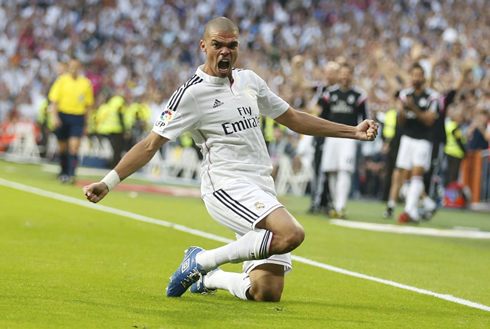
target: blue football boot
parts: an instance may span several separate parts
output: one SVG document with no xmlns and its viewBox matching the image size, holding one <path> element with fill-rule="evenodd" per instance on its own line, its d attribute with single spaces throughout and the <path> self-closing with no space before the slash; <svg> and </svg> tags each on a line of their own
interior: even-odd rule
<svg viewBox="0 0 490 329">
<path fill-rule="evenodd" d="M 191 286 L 190 291 L 191 293 L 208 294 L 212 294 L 216 293 L 217 289 L 210 289 L 206 287 L 204 282 L 205 278 L 208 278 L 218 271 L 222 270 L 221 269 L 217 267 L 206 274 L 201 275 L 198 281 L 197 281 Z"/>
<path fill-rule="evenodd" d="M 179 297 L 193 284 L 200 279 L 201 275 L 207 274 L 202 268 L 196 261 L 196 255 L 204 249 L 195 246 L 191 246 L 185 251 L 185 255 L 183 260 L 180 266 L 174 274 L 170 277 L 170 281 L 167 290 L 167 297 Z"/>
</svg>

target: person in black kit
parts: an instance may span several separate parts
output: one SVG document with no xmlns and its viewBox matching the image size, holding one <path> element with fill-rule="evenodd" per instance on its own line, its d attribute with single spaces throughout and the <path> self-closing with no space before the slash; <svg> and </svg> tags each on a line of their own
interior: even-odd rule
<svg viewBox="0 0 490 329">
<path fill-rule="evenodd" d="M 400 145 L 396 163 L 396 167 L 402 169 L 405 177 L 410 172 L 410 180 L 406 200 L 404 212 L 399 215 L 398 220 L 399 223 L 413 222 L 419 222 L 418 202 L 424 189 L 423 174 L 430 169 L 431 148 L 432 146 L 430 141 L 431 129 L 436 119 L 437 102 L 440 97 L 438 93 L 431 89 L 425 89 L 425 84 L 424 69 L 416 62 L 411 69 L 412 88 L 407 89 L 400 92 L 401 107 L 400 105 L 398 120 L 401 126 L 403 126 L 403 133 L 400 141 Z"/>
<path fill-rule="evenodd" d="M 447 110 L 449 106 L 453 103 L 457 94 L 464 82 L 466 76 L 471 69 L 473 64 L 470 60 L 463 63 L 460 75 L 453 88 L 448 92 L 442 95 L 439 100 L 437 106 L 436 118 L 433 126 L 430 132 L 430 140 L 432 144 L 431 165 L 429 170 L 424 175 L 424 179 L 425 193 L 432 199 L 436 199 L 436 186 L 437 178 L 440 173 L 444 154 L 444 147 L 446 143 L 446 132 L 445 125 Z M 430 217 L 433 211 L 431 205 L 427 206 L 424 201 L 424 208 L 429 208 L 424 217 Z M 432 80 L 434 75 L 432 72 Z"/>
<path fill-rule="evenodd" d="M 385 154 L 386 158 L 386 163 L 385 167 L 386 173 L 386 179 L 383 187 L 383 191 L 382 200 L 387 202 L 389 199 L 390 188 L 392 184 L 392 175 L 395 168 L 396 159 L 398 151 L 401 135 L 401 130 L 397 124 L 397 116 L 398 116 L 396 108 L 391 108 L 386 112 L 385 116 L 385 120 L 383 123 L 382 136 L 384 143 L 383 150 Z M 397 91 L 394 96 L 397 101 L 399 96 L 399 91 Z"/>
<path fill-rule="evenodd" d="M 339 139 L 325 138 L 323 153 L 320 170 L 328 175 L 328 183 L 334 206 L 329 213 L 330 217 L 343 218 L 347 218 L 345 207 L 351 187 L 351 176 L 355 172 L 357 143 L 346 139 Z M 322 107 L 321 117 L 336 122 L 352 126 L 356 126 L 361 121 L 370 117 L 369 110 L 367 104 L 367 94 L 362 90 L 356 87 L 352 86 L 353 74 L 353 69 L 348 64 L 344 64 L 340 69 L 339 74 L 339 83 L 329 89 L 322 95 L 322 100 L 318 102 Z"/>
<path fill-rule="evenodd" d="M 430 219 L 434 214 L 437 208 L 437 203 L 433 200 L 436 196 L 436 188 L 435 184 L 437 180 L 433 175 L 438 175 L 442 165 L 443 157 L 443 149 L 446 142 L 445 121 L 448 106 L 454 101 L 457 93 L 461 88 L 465 80 L 467 73 L 471 70 L 472 62 L 466 61 L 463 65 L 461 73 L 453 88 L 447 93 L 442 95 L 437 101 L 437 107 L 436 117 L 434 125 L 430 130 L 430 141 L 432 142 L 431 163 L 430 169 L 424 175 L 424 185 L 425 191 L 421 194 L 426 194 L 422 199 L 423 208 L 422 213 L 423 219 Z M 389 219 L 392 215 L 400 187 L 403 179 L 398 172 L 393 176 L 397 176 L 399 181 L 393 182 L 394 186 L 390 189 L 387 209 L 382 216 Z M 437 66 L 434 64 L 431 76 L 431 85 L 434 85 L 434 73 Z M 397 126 L 398 142 L 398 148 L 400 137 L 400 130 Z M 410 176 L 410 174 L 405 173 L 406 176 Z"/>
<path fill-rule="evenodd" d="M 311 181 L 311 201 L 308 213 L 328 213 L 332 207 L 331 202 L 332 202 L 329 190 L 327 177 L 320 169 L 323 151 L 323 146 L 325 141 L 325 137 L 320 137 L 316 136 L 313 138 L 314 154 L 314 174 Z M 336 85 L 338 73 L 340 67 L 336 62 L 330 61 L 325 65 L 324 70 L 325 76 L 327 83 L 319 84 L 314 88 L 315 92 L 314 105 L 312 112 L 320 114 L 326 105 L 326 103 L 322 97 L 327 88 Z"/>
</svg>

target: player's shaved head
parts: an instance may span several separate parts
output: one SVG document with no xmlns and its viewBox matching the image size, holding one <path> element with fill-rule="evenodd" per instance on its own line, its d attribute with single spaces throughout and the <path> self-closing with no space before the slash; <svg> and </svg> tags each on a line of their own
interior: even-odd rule
<svg viewBox="0 0 490 329">
<path fill-rule="evenodd" d="M 225 17 L 218 17 L 211 20 L 205 25 L 202 38 L 200 42 L 201 49 L 206 55 L 206 59 L 203 71 L 207 74 L 223 78 L 228 77 L 231 82 L 233 66 L 238 58 L 239 50 L 239 30 L 235 23 Z"/>
<path fill-rule="evenodd" d="M 345 63 L 341 65 L 340 68 L 341 69 L 346 69 L 350 71 L 350 73 L 353 73 L 354 70 L 352 66 L 346 63 Z"/>
<path fill-rule="evenodd" d="M 229 19 L 225 17 L 218 17 L 209 21 L 205 26 L 203 34 L 203 40 L 206 40 L 209 35 L 211 31 L 228 32 L 234 33 L 233 32 L 239 33 L 239 30 L 235 23 L 234 23 Z"/>
<path fill-rule="evenodd" d="M 330 61 L 325 65 L 325 69 L 331 69 L 335 71 L 339 70 L 340 69 L 340 65 L 336 62 L 332 61 Z"/>
</svg>

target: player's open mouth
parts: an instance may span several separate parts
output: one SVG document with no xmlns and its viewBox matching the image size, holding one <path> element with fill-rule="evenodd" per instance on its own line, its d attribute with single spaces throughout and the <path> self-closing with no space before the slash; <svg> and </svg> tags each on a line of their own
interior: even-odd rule
<svg viewBox="0 0 490 329">
<path fill-rule="evenodd" d="M 230 66 L 230 61 L 226 59 L 227 60 L 220 60 L 218 63 L 218 70 L 221 72 L 227 72 Z"/>
</svg>

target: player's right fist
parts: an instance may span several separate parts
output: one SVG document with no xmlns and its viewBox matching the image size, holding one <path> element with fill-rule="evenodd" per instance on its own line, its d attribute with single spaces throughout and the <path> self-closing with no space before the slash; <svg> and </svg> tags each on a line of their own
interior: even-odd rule
<svg viewBox="0 0 490 329">
<path fill-rule="evenodd" d="M 108 194 L 109 190 L 106 184 L 102 182 L 96 182 L 98 183 L 93 183 L 89 185 L 84 186 L 83 189 L 84 194 L 87 199 L 91 202 L 96 203 L 103 199 L 107 194 Z"/>
</svg>

